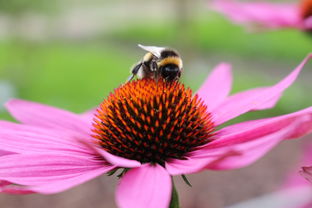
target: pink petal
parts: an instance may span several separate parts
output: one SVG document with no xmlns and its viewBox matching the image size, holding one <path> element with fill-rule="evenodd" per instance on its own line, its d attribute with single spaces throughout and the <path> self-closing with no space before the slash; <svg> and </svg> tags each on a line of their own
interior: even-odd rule
<svg viewBox="0 0 312 208">
<path fill-rule="evenodd" d="M 76 136 L 78 135 L 73 135 L 62 132 L 58 130 L 48 129 L 7 122 L 0 121 L 0 151 L 3 151 L 19 153 L 25 153 L 40 152 L 44 153 L 51 152 L 61 152 L 74 154 L 78 154 L 80 153 L 85 154 L 94 153 L 94 151 L 91 151 L 83 145 L 77 141 Z M 86 137 L 83 133 L 82 138 Z"/>
<path fill-rule="evenodd" d="M 87 146 L 98 154 L 102 156 L 105 160 L 106 161 L 113 165 L 118 167 L 131 168 L 140 167 L 141 165 L 141 163 L 135 160 L 132 160 L 124 158 L 111 154 L 106 151 L 95 145 L 93 145 L 83 140 L 80 140 L 81 143 Z"/>
<path fill-rule="evenodd" d="M 221 103 L 228 95 L 230 93 L 232 82 L 231 65 L 230 65 L 226 63 L 222 63 L 217 66 L 214 69 L 198 91 L 197 94 L 201 97 L 208 107 L 209 111 L 211 111 Z"/>
<path fill-rule="evenodd" d="M 0 193 L 15 194 L 29 194 L 34 193 L 34 192 L 30 190 L 26 187 L 24 186 L 15 185 L 8 182 L 5 183 L 7 184 L 2 184 L 1 186 L 1 180 L 0 182 Z"/>
<path fill-rule="evenodd" d="M 5 104 L 7 108 L 12 115 L 16 119 L 22 123 L 28 124 L 30 125 L 39 126 L 58 129 L 65 130 L 77 131 L 83 133 L 90 134 L 90 124 L 86 122 L 76 114 L 63 110 L 41 104 L 17 99 L 14 99 Z"/>
<path fill-rule="evenodd" d="M 12 184 L 10 182 L 6 181 L 0 180 L 0 187 L 2 187 Z"/>
<path fill-rule="evenodd" d="M 99 154 L 100 154 L 110 163 L 118 167 L 133 168 L 140 167 L 141 165 L 141 163 L 135 160 L 132 160 L 120 157 L 109 153 L 105 151 L 98 148 L 97 147 Z"/>
<path fill-rule="evenodd" d="M 36 126 L 24 124 L 10 122 L 6 121 L 1 121 L 0 119 L 0 132 L 10 130 L 18 132 L 27 132 L 29 131 L 40 134 L 45 134 L 58 137 L 61 136 L 63 141 L 63 139 L 64 139 L 77 143 L 77 138 L 81 140 L 84 140 L 89 142 L 93 142 L 94 140 L 90 135 L 86 135 L 84 132 L 68 130 L 69 129 L 57 129 L 38 125 Z"/>
<path fill-rule="evenodd" d="M 36 186 L 31 186 L 27 188 L 32 191 L 37 192 L 44 194 L 52 194 L 61 192 L 83 183 L 90 180 L 95 178 L 115 168 L 111 167 L 106 166 L 108 167 L 103 167 L 85 172 L 82 173 L 76 176 L 61 180 L 50 183 L 41 184 Z"/>
<path fill-rule="evenodd" d="M 211 150 L 208 155 L 203 156 L 200 151 L 197 151 L 193 152 L 191 156 L 185 160 L 177 160 L 179 159 L 172 160 L 166 163 L 166 169 L 169 173 L 171 175 L 192 174 L 200 171 L 207 167 L 219 162 L 220 161 L 226 159 L 224 158 L 240 155 L 240 152 L 232 150 L 231 148 L 226 148 L 221 149 Z"/>
<path fill-rule="evenodd" d="M 1 188 L 0 189 L 0 193 L 13 194 L 31 194 L 36 192 L 30 190 L 27 188 L 14 185 L 10 186 L 8 186 Z"/>
<path fill-rule="evenodd" d="M 0 157 L 6 155 L 13 154 L 16 152 L 11 152 L 3 150 L 0 150 Z"/>
<path fill-rule="evenodd" d="M 257 89 L 252 91 L 254 93 L 250 93 L 237 94 L 229 97 L 222 103 L 213 111 L 214 120 L 216 125 L 219 125 L 225 122 L 242 114 L 252 110 L 263 109 L 268 107 L 272 107 L 275 102 L 279 99 L 284 90 L 288 88 L 295 80 L 302 69 L 308 60 L 312 58 L 312 54 L 309 54 L 288 76 L 274 86 Z"/>
<path fill-rule="evenodd" d="M 302 167 L 302 170 L 300 172 L 301 175 L 305 177 L 308 181 L 312 183 L 312 166 L 308 167 Z"/>
<path fill-rule="evenodd" d="M 283 3 L 257 2 L 241 2 L 233 0 L 214 0 L 212 6 L 215 10 L 219 12 L 224 14 L 234 22 L 241 24 L 251 24 L 258 25 L 270 28 L 277 28 L 288 27 L 301 28 L 302 24 L 299 13 L 299 8 L 297 4 Z"/>
<path fill-rule="evenodd" d="M 67 178 L 63 178 L 59 180 L 51 182 L 43 183 L 38 185 L 32 186 L 23 186 L 11 184 L 1 187 L 0 185 L 0 193 L 17 194 L 28 194 L 32 193 L 51 194 L 57 193 L 61 192 L 85 182 L 94 178 L 108 171 L 104 168 L 100 168 L 98 169 L 97 169 L 82 173 L 81 174 L 77 174 Z"/>
<path fill-rule="evenodd" d="M 290 126 L 298 120 L 302 121 L 300 126 L 293 130 L 291 134 L 285 139 L 293 138 L 297 138 L 311 133 L 312 129 L 312 107 L 310 107 L 300 111 L 276 117 L 263 119 L 244 122 L 226 127 L 216 132 L 216 139 L 205 146 L 205 148 L 218 148 L 250 141 L 258 138 L 264 136 L 274 133 L 284 128 L 288 128 Z"/>
<path fill-rule="evenodd" d="M 76 174 L 71 174 L 65 177 L 56 177 L 52 179 L 51 178 L 47 178 L 45 182 L 36 184 L 37 185 L 29 186 L 25 186 L 13 184 L 9 183 L 11 182 L 4 181 L 0 182 L 0 193 L 15 194 L 29 194 L 33 193 L 52 194 L 64 191 L 94 178 L 115 168 L 116 167 L 110 166 L 112 167 L 105 166 L 92 170 Z"/>
<path fill-rule="evenodd" d="M 88 129 L 92 129 L 93 127 L 93 120 L 95 116 L 94 116 L 96 112 L 97 108 L 93 108 L 93 109 L 87 111 L 79 115 L 80 118 L 88 124 Z"/>
<path fill-rule="evenodd" d="M 227 101 L 231 101 L 229 100 L 232 99 L 236 101 L 243 100 L 247 98 L 263 92 L 263 91 L 267 90 L 267 87 L 262 87 L 258 88 L 252 89 L 237 93 L 229 97 L 228 97 Z M 270 100 L 269 100 L 261 105 L 262 106 L 257 106 L 253 109 L 251 110 L 262 110 L 269 109 L 275 106 L 276 104 L 279 100 L 282 95 L 282 92 L 275 97 Z"/>
<path fill-rule="evenodd" d="M 210 156 L 210 151 L 219 148 L 230 147 L 234 150 L 241 153 L 235 157 L 230 157 L 218 162 L 218 164 L 206 166 L 210 169 L 228 169 L 239 168 L 250 164 L 262 156 L 279 142 L 286 139 L 301 137 L 312 132 L 312 107 L 311 107 L 304 110 L 291 114 L 268 119 L 264 119 L 256 121 L 239 124 L 224 128 L 217 133 L 216 140 L 205 145 L 201 150 L 201 157 Z"/>
<path fill-rule="evenodd" d="M 97 109 L 95 108 L 90 110 L 89 110 L 81 114 L 80 113 L 80 117 L 86 121 L 86 122 L 91 123 L 92 123 L 93 119 Z"/>
<path fill-rule="evenodd" d="M 105 162 L 101 160 L 97 160 L 91 157 L 85 157 L 73 156 L 58 154 L 60 155 L 36 154 L 14 154 L 0 157 L 0 180 L 8 181 L 16 184 L 33 186 L 45 184 L 55 183 L 59 181 L 67 180 L 74 177 L 98 170 L 104 173 L 116 167 L 109 165 Z"/>
<path fill-rule="evenodd" d="M 171 179 L 169 175 L 164 168 L 158 165 L 151 165 L 147 164 L 140 167 L 129 170 L 121 179 L 120 183 L 117 188 L 116 199 L 118 206 L 122 208 L 167 208 L 170 204 L 172 184 Z"/>
<path fill-rule="evenodd" d="M 176 175 L 189 174 L 197 172 L 203 169 L 209 162 L 206 161 L 208 160 L 202 159 L 196 159 L 188 158 L 185 160 L 181 160 L 175 159 L 168 162 L 166 162 L 166 169 L 170 175 Z"/>
<path fill-rule="evenodd" d="M 239 154 L 235 157 L 227 157 L 223 159 L 218 161 L 218 162 L 219 163 L 209 164 L 205 167 L 208 169 L 221 170 L 225 170 L 241 168 L 247 166 L 251 164 L 260 158 L 275 146 L 286 137 L 290 134 L 291 130 L 287 128 L 274 133 L 267 136 L 261 137 L 256 140 L 249 142 L 244 143 L 235 145 L 231 147 L 242 154 Z"/>
</svg>

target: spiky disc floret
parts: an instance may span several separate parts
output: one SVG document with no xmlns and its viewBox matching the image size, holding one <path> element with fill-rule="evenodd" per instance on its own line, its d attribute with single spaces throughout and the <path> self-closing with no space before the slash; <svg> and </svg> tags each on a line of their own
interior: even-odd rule
<svg viewBox="0 0 312 208">
<path fill-rule="evenodd" d="M 184 85 L 178 82 L 168 82 L 161 80 L 156 81 L 152 79 L 144 79 L 127 83 L 118 88 L 103 101 L 97 111 L 93 126 L 94 137 L 98 139 L 100 145 L 107 151 L 111 153 L 125 158 L 137 160 L 143 163 L 157 163 L 163 165 L 169 158 L 184 159 L 187 153 L 194 150 L 199 146 L 208 143 L 214 129 L 214 126 L 211 120 L 211 116 L 206 107 L 196 94 L 194 97 L 190 89 L 185 89 Z"/>
</svg>

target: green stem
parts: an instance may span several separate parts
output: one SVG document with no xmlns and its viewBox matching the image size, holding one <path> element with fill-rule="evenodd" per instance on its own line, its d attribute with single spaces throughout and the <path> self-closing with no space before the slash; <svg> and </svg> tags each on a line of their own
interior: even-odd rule
<svg viewBox="0 0 312 208">
<path fill-rule="evenodd" d="M 169 208 L 180 208 L 179 201 L 178 193 L 175 186 L 173 179 L 172 177 L 172 191 L 171 200 Z"/>
</svg>

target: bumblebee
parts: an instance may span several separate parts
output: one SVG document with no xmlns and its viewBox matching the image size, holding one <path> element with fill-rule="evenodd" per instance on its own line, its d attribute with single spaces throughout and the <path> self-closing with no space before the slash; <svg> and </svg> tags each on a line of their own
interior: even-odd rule
<svg viewBox="0 0 312 208">
<path fill-rule="evenodd" d="M 162 47 L 150 46 L 144 46 L 139 44 L 138 46 L 148 52 L 144 55 L 143 59 L 134 66 L 131 71 L 132 75 L 128 79 L 130 82 L 136 75 L 139 79 L 148 78 L 152 78 L 158 80 L 160 77 L 167 81 L 172 81 L 177 80 L 180 78 L 183 66 L 182 60 L 179 55 L 175 50 L 167 48 Z"/>
</svg>

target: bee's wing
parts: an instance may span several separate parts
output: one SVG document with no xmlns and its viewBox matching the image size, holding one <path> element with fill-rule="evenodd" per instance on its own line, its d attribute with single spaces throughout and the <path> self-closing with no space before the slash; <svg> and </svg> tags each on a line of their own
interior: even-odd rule
<svg viewBox="0 0 312 208">
<path fill-rule="evenodd" d="M 139 44 L 137 45 L 144 50 L 145 50 L 151 53 L 158 58 L 162 57 L 161 56 L 161 52 L 166 49 L 164 47 L 150 46 L 146 46 Z"/>
</svg>

